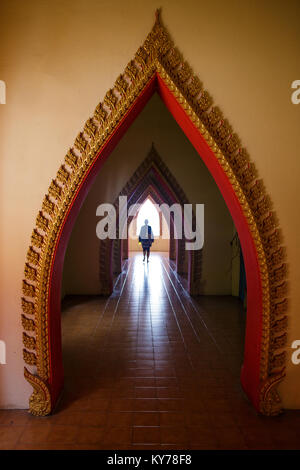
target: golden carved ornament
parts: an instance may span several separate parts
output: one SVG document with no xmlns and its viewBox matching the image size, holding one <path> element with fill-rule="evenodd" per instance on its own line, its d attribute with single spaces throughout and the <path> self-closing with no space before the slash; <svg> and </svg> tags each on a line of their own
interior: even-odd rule
<svg viewBox="0 0 300 470">
<path fill-rule="evenodd" d="M 240 163 L 239 164 L 239 165 L 243 165 L 243 156 L 239 153 L 237 153 L 239 149 L 240 145 L 240 140 L 238 136 L 234 133 L 232 134 L 231 134 L 229 139 L 226 141 L 225 146 L 225 151 L 228 152 L 228 155 L 230 159 L 235 160 L 235 154 L 236 156 L 236 162 Z"/>
<path fill-rule="evenodd" d="M 38 248 L 41 248 L 43 243 L 44 237 L 36 230 L 38 229 L 34 229 L 32 233 L 31 240 L 32 245 Z"/>
<path fill-rule="evenodd" d="M 283 317 L 279 319 L 272 322 L 272 326 L 273 332 L 277 334 L 278 333 L 285 332 L 287 327 L 287 316 L 283 316 Z"/>
<path fill-rule="evenodd" d="M 274 369 L 281 368 L 284 366 L 286 359 L 286 351 L 283 351 L 283 352 L 276 354 L 274 354 L 270 361 L 270 371 L 271 373 Z M 275 344 L 277 347 L 276 343 Z"/>
<path fill-rule="evenodd" d="M 244 186 L 250 185 L 253 181 L 255 177 L 255 173 L 254 172 L 251 164 L 249 162 L 246 166 L 241 169 L 242 168 L 237 168 L 236 173 L 237 171 L 237 176 L 241 184 Z"/>
<path fill-rule="evenodd" d="M 192 71 L 189 65 L 185 62 L 184 62 L 179 69 L 177 73 L 177 78 L 181 84 L 183 84 L 188 81 L 191 77 L 192 75 Z"/>
<path fill-rule="evenodd" d="M 40 255 L 31 247 L 28 249 L 27 256 L 27 261 L 32 264 L 36 266 L 38 265 Z"/>
<path fill-rule="evenodd" d="M 22 303 L 22 309 L 25 314 L 33 315 L 35 311 L 33 302 L 27 301 L 23 298 L 21 299 Z M 23 281 L 22 285 L 22 289 L 24 293 L 24 285 L 26 281 Z"/>
<path fill-rule="evenodd" d="M 122 74 L 120 74 L 115 83 L 115 87 L 118 92 L 122 95 L 125 95 L 128 87 L 128 83 L 124 78 Z"/>
<path fill-rule="evenodd" d="M 202 85 L 198 77 L 197 76 L 193 76 L 186 86 L 186 91 L 187 95 L 189 98 L 194 100 L 200 92 L 202 88 Z"/>
<path fill-rule="evenodd" d="M 90 137 L 88 138 L 93 138 L 95 135 L 97 130 L 97 126 L 94 123 L 91 117 L 86 123 L 84 127 L 84 132 Z"/>
<path fill-rule="evenodd" d="M 31 331 L 35 332 L 36 331 L 35 324 L 34 320 L 28 318 L 24 315 L 22 313 L 22 317 L 21 315 L 23 329 L 26 331 Z"/>
<path fill-rule="evenodd" d="M 168 69 L 176 69 L 178 65 L 179 65 L 181 61 L 181 57 L 179 53 L 176 49 L 172 47 L 169 54 L 164 58 L 164 60 L 165 64 Z"/>
<path fill-rule="evenodd" d="M 254 205 L 253 210 L 254 214 L 257 214 L 258 217 L 260 217 L 262 213 L 265 214 L 269 212 L 271 208 L 271 204 L 269 198 L 268 198 L 265 196 L 264 196 Z"/>
<path fill-rule="evenodd" d="M 232 129 L 230 125 L 227 121 L 228 120 L 222 120 L 219 126 L 215 127 L 213 131 L 213 135 L 214 135 L 216 141 L 219 145 L 222 150 L 225 148 L 227 140 L 232 132 Z"/>
<path fill-rule="evenodd" d="M 61 194 L 62 190 L 62 188 L 58 185 L 56 181 L 52 180 L 52 181 L 49 188 L 49 193 L 53 198 L 57 200 L 60 199 Z"/>
<path fill-rule="evenodd" d="M 26 364 L 33 366 L 35 366 L 37 362 L 36 355 L 34 353 L 30 352 L 25 349 L 23 349 L 23 358 Z"/>
<path fill-rule="evenodd" d="M 99 103 L 95 110 L 94 115 L 94 117 L 100 124 L 101 127 L 104 123 L 106 119 L 107 113 L 104 109 L 102 103 Z"/>
<path fill-rule="evenodd" d="M 66 155 L 65 157 L 65 161 L 66 163 L 70 168 L 75 169 L 77 165 L 78 161 L 78 158 L 74 153 L 72 149 L 70 149 Z"/>
<path fill-rule="evenodd" d="M 33 297 L 34 297 L 35 293 L 35 288 L 31 283 L 30 285 L 27 281 L 23 280 L 22 285 L 23 294 L 26 296 Z M 26 311 L 25 313 L 27 313 Z"/>
<path fill-rule="evenodd" d="M 149 56 L 146 50 L 142 47 L 140 47 L 136 53 L 135 58 L 138 64 L 139 63 L 141 66 L 143 70 L 146 67 Z"/>
<path fill-rule="evenodd" d="M 24 272 L 25 278 L 31 281 L 36 281 L 37 279 L 37 271 L 27 263 L 26 262 Z"/>
<path fill-rule="evenodd" d="M 199 99 L 198 99 L 196 104 L 200 114 L 201 116 L 201 114 L 209 109 L 213 102 L 212 98 L 211 97 L 207 91 L 203 91 L 201 94 Z"/>
<path fill-rule="evenodd" d="M 277 299 L 281 299 L 285 297 L 287 293 L 287 284 L 284 282 L 283 282 L 279 285 L 271 286 L 270 291 L 271 298 L 272 297 Z"/>
<path fill-rule="evenodd" d="M 56 205 L 52 202 L 51 201 L 48 195 L 47 194 L 44 198 L 42 206 L 42 210 L 46 213 L 51 216 L 54 210 L 55 206 Z"/>
<path fill-rule="evenodd" d="M 263 194 L 263 190 L 262 181 L 260 180 L 256 180 L 253 185 L 252 184 L 250 188 L 245 188 L 245 192 L 246 196 L 250 203 L 252 205 L 256 204 L 257 200 L 261 198 Z"/>
<path fill-rule="evenodd" d="M 275 229 L 276 225 L 275 220 L 274 222 L 274 217 L 272 213 L 269 213 L 267 216 L 257 223 L 260 230 L 260 232 L 265 234 L 269 233 Z"/>
<path fill-rule="evenodd" d="M 60 183 L 64 184 L 68 181 L 70 174 L 66 169 L 64 165 L 63 166 L 62 164 L 57 173 L 57 179 Z"/>
<path fill-rule="evenodd" d="M 284 371 L 273 375 L 269 378 L 262 384 L 261 391 L 261 412 L 268 416 L 272 416 L 280 414 L 282 411 L 281 405 L 281 401 L 278 393 L 276 387 L 285 376 Z"/>
<path fill-rule="evenodd" d="M 218 107 L 214 106 L 213 106 L 210 111 L 211 112 L 207 113 L 206 120 L 207 123 L 213 131 L 217 126 L 218 126 L 223 119 L 223 114 L 221 110 Z"/>
<path fill-rule="evenodd" d="M 274 349 L 280 349 L 285 347 L 287 339 L 287 333 L 283 333 L 282 335 L 277 336 L 273 336 L 272 341 L 273 350 Z"/>
<path fill-rule="evenodd" d="M 47 231 L 49 223 L 49 220 L 44 216 L 43 215 L 41 210 L 36 219 L 36 223 L 37 227 L 41 229 L 45 232 Z"/>
<path fill-rule="evenodd" d="M 269 275 L 270 279 L 271 282 L 275 284 L 283 281 L 287 274 L 287 271 L 286 264 L 282 264 L 281 266 L 273 270 L 271 266 L 271 271 Z"/>
<path fill-rule="evenodd" d="M 272 302 L 271 305 L 270 311 L 272 318 L 277 317 L 280 315 L 283 315 L 287 310 L 287 299 L 284 299 L 283 301 L 275 303 Z"/>
<path fill-rule="evenodd" d="M 51 411 L 51 398 L 49 390 L 47 384 L 37 376 L 30 373 L 26 367 L 24 369 L 24 375 L 26 379 L 32 386 L 34 391 L 30 398 L 29 403 L 29 407 L 30 411 L 33 415 L 40 416 L 44 416 L 48 415 Z"/>
<path fill-rule="evenodd" d="M 280 241 L 280 237 L 279 233 L 277 229 L 275 229 L 272 233 L 267 235 L 263 234 L 262 235 L 262 239 L 264 243 L 266 250 L 268 250 L 269 255 L 270 254 L 274 251 L 276 251 L 279 247 Z"/>
<path fill-rule="evenodd" d="M 115 109 L 118 99 L 116 95 L 114 93 L 112 89 L 110 89 L 106 94 L 104 98 L 104 104 L 112 111 Z"/>
<path fill-rule="evenodd" d="M 86 139 L 84 137 L 83 132 L 80 132 L 77 137 L 74 144 L 75 148 L 77 148 L 80 152 L 84 152 L 85 148 L 86 150 L 87 143 Z"/>
<path fill-rule="evenodd" d="M 281 247 L 275 251 L 273 251 L 267 255 L 268 265 L 272 267 L 280 264 L 284 261 L 285 258 L 283 248 Z"/>
<path fill-rule="evenodd" d="M 229 152 L 228 156 L 228 160 L 233 171 L 237 173 L 240 173 L 242 169 L 246 167 L 248 161 L 246 157 L 244 152 L 239 151 L 235 153 L 233 153 Z M 253 205 L 255 202 L 255 200 L 249 199 L 249 204 Z M 245 191 L 250 189 L 245 187 Z M 254 185 L 251 185 L 251 189 L 252 187 Z"/>
<path fill-rule="evenodd" d="M 170 39 L 167 30 L 163 27 L 157 14 L 155 25 L 143 44 L 138 50 L 134 59 L 129 62 L 123 74 L 117 78 L 114 88 L 107 92 L 102 102 L 97 106 L 93 117 L 88 120 L 83 131 L 79 133 L 74 143 L 74 147 L 69 150 L 64 160 L 70 169 L 70 174 L 64 164 L 59 169 L 56 179 L 52 180 L 37 219 L 34 238 L 26 256 L 25 273 L 25 281 L 35 282 L 34 321 L 22 315 L 23 330 L 36 332 L 36 357 L 37 375 L 33 376 L 25 368 L 25 376 L 35 390 L 30 399 L 30 409 L 33 414 L 43 415 L 51 412 L 51 399 L 47 383 L 49 378 L 48 323 L 48 295 L 52 261 L 59 233 L 68 211 L 76 196 L 76 192 L 102 147 L 106 143 L 133 103 L 133 102 L 157 71 L 164 82 L 211 149 L 230 182 L 246 218 L 256 249 L 261 278 L 263 307 L 260 373 L 261 386 L 260 411 L 268 415 L 280 413 L 280 400 L 276 388 L 284 376 L 284 357 L 281 356 L 282 369 L 281 373 L 270 374 L 273 360 L 278 353 L 277 349 L 283 347 L 287 328 L 285 268 L 275 265 L 283 263 L 281 243 L 277 221 L 269 216 L 270 209 L 265 189 L 261 180 L 256 178 L 254 167 L 250 163 L 247 151 L 241 146 L 239 137 L 233 132 L 231 126 L 217 107 L 213 106 L 213 100 L 209 93 L 203 88 L 199 79 L 192 74 L 190 67 L 182 58 Z M 125 75 L 131 83 L 126 86 Z M 85 136 L 92 140 L 89 144 Z M 277 340 L 279 333 L 282 340 Z"/>
<path fill-rule="evenodd" d="M 133 60 L 129 62 L 129 63 L 125 69 L 125 73 L 130 79 L 132 83 L 136 78 L 139 72 L 136 66 L 134 61 Z"/>
<path fill-rule="evenodd" d="M 27 335 L 24 331 L 23 334 L 23 343 L 26 349 L 36 350 L 36 341 L 34 337 L 32 336 Z"/>
</svg>

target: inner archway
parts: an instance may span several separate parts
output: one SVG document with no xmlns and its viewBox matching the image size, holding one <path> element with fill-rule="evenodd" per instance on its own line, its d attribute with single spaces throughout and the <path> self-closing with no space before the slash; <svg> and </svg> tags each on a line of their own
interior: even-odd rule
<svg viewBox="0 0 300 470">
<path fill-rule="evenodd" d="M 133 233 L 137 237 L 139 236 L 141 228 L 144 224 L 145 220 L 147 219 L 151 225 L 154 237 L 159 237 L 162 230 L 160 218 L 158 210 L 155 206 L 152 200 L 148 197 L 142 205 L 140 209 L 136 218 L 136 227 Z"/>
<path fill-rule="evenodd" d="M 151 245 L 149 255 L 153 252 L 157 253 L 158 252 L 163 255 L 169 257 L 170 253 L 170 229 L 166 220 L 160 208 L 159 204 L 156 204 L 155 201 L 150 194 L 149 194 L 141 205 L 136 215 L 132 219 L 128 227 L 128 254 L 135 254 L 144 252 L 140 239 L 141 231 L 146 222 L 150 228 L 154 240 Z"/>
<path fill-rule="evenodd" d="M 207 92 L 203 90 L 197 77 L 193 76 L 190 68 L 173 46 L 166 31 L 157 19 L 155 26 L 123 74 L 117 80 L 113 89 L 107 93 L 102 104 L 97 107 L 93 118 L 87 121 L 83 132 L 78 135 L 74 145 L 50 186 L 37 219 L 26 261 L 22 305 L 24 314 L 22 318 L 24 329 L 24 360 L 33 370 L 25 369 L 25 376 L 35 389 L 30 401 L 30 409 L 34 414 L 45 415 L 53 410 L 63 386 L 63 374 L 60 335 L 60 294 L 63 259 L 72 226 L 91 184 L 105 160 L 154 92 L 158 93 L 205 163 L 219 187 L 234 220 L 242 246 L 247 278 L 247 319 L 244 363 L 241 378 L 244 389 L 256 409 L 266 414 L 277 414 L 280 409 L 280 400 L 275 388 L 284 376 L 285 355 L 282 349 L 285 343 L 286 334 L 285 267 L 274 216 L 270 212 L 270 205 L 260 181 L 256 179 L 253 167 L 247 160 L 247 153 L 240 145 L 238 137 L 234 134 L 218 108 L 212 106 L 212 101 Z"/>
</svg>

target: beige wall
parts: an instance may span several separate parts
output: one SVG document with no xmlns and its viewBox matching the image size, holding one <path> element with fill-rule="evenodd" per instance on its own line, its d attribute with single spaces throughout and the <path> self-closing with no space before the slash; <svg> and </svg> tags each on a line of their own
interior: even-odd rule
<svg viewBox="0 0 300 470">
<path fill-rule="evenodd" d="M 65 259 L 63 287 L 63 294 L 99 294 L 99 241 L 96 236 L 96 224 L 100 218 L 96 216 L 96 208 L 100 203 L 114 202 L 122 189 L 139 165 L 146 157 L 153 142 L 161 157 L 181 186 L 190 202 L 204 204 L 204 227 L 203 272 L 202 281 L 204 294 L 231 294 L 231 274 L 230 269 L 231 251 L 230 242 L 233 230 L 233 222 L 222 197 L 213 179 L 197 153 L 156 93 L 132 125 L 104 165 L 97 177 L 85 201 L 74 227 L 66 254 Z M 153 249 L 157 249 L 154 242 Z M 134 249 L 132 243 L 129 248 Z M 135 249 L 139 250 L 138 244 Z"/>
<path fill-rule="evenodd" d="M 0 264 L 1 286 L 0 309 L 0 338 L 7 343 L 7 365 L 0 365 L 0 407 L 26 407 L 31 387 L 23 380 L 23 369 L 20 312 L 20 300 L 24 261 L 36 215 L 41 206 L 42 199 L 66 152 L 86 120 L 140 45 L 153 24 L 153 12 L 158 5 L 156 0 L 139 1 L 61 0 L 44 1 L 36 0 L 2 0 L 0 7 L 0 79 L 5 80 L 7 87 L 7 105 L 0 105 L 0 187 L 1 193 Z M 163 6 L 163 19 L 178 47 L 220 106 L 247 148 L 271 197 L 283 230 L 283 237 L 287 250 L 289 270 L 289 322 L 288 345 L 300 337 L 300 300 L 299 191 L 300 105 L 291 104 L 291 82 L 300 78 L 299 45 L 300 33 L 299 24 L 300 4 L 298 0 L 244 0 L 213 0 L 206 2 L 187 0 L 160 0 L 159 5 Z M 287 376 L 280 388 L 285 407 L 300 407 L 300 366 L 293 365 L 290 359 L 292 350 L 288 348 Z"/>
</svg>

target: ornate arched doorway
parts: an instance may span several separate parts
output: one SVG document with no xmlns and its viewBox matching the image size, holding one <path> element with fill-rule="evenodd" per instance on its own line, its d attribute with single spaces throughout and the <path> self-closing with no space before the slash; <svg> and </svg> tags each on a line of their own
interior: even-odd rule
<svg viewBox="0 0 300 470">
<path fill-rule="evenodd" d="M 219 109 L 214 106 L 211 98 L 173 45 L 157 14 L 155 25 L 142 46 L 97 107 L 93 116 L 86 123 L 50 185 L 37 217 L 25 263 L 25 278 L 22 289 L 24 359 L 31 369 L 25 368 L 25 376 L 34 389 L 30 399 L 30 411 L 37 415 L 48 415 L 54 408 L 63 387 L 63 375 L 61 341 L 60 292 L 64 254 L 75 219 L 94 179 L 108 156 L 152 95 L 157 92 L 207 166 L 220 190 L 231 214 L 238 232 L 243 251 L 246 271 L 248 295 L 245 352 L 241 380 L 244 390 L 257 410 L 268 415 L 277 414 L 281 408 L 276 386 L 284 377 L 285 354 L 282 349 L 286 338 L 285 266 L 276 223 L 261 181 L 256 178 L 255 171 L 244 148 Z"/>
</svg>

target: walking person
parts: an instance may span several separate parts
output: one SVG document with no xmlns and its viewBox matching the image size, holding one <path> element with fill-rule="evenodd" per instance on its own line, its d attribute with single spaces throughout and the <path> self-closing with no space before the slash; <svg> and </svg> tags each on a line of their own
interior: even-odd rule
<svg viewBox="0 0 300 470">
<path fill-rule="evenodd" d="M 147 262 L 149 262 L 150 250 L 151 245 L 154 241 L 154 237 L 151 226 L 148 223 L 148 219 L 145 219 L 144 223 L 146 224 L 141 227 L 139 238 L 139 242 L 141 243 L 144 257 L 143 258 L 143 262 L 145 261 L 145 257 L 147 253 Z"/>
</svg>

